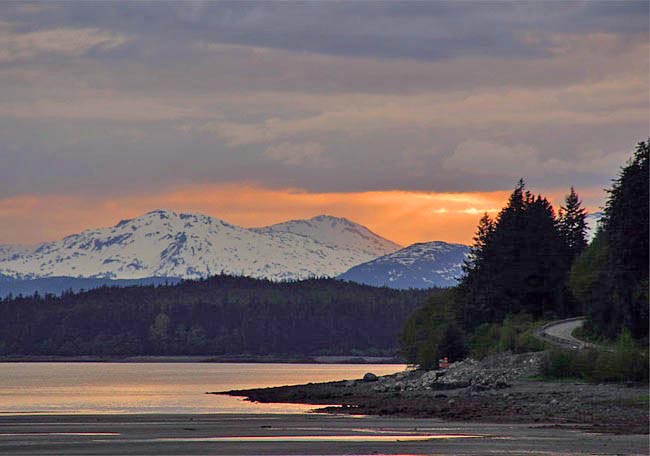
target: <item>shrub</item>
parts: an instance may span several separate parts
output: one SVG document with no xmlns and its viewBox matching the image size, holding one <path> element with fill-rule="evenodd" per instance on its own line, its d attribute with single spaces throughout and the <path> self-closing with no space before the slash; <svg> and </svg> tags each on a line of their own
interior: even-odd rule
<svg viewBox="0 0 650 456">
<path fill-rule="evenodd" d="M 491 324 L 487 323 L 480 326 L 475 330 L 470 342 L 471 352 L 471 356 L 477 359 L 481 359 L 487 356 L 498 352 L 511 351 L 517 353 L 523 353 L 533 351 L 541 351 L 545 349 L 545 344 L 534 336 L 534 331 L 537 326 L 544 322 L 539 321 L 535 323 L 530 315 L 524 313 L 508 317 L 500 324 Z"/>
<path fill-rule="evenodd" d="M 531 328 L 523 332 L 518 335 L 516 341 L 516 353 L 522 353 L 538 351 L 542 351 L 546 349 L 545 343 L 533 335 L 535 328 Z"/>
<path fill-rule="evenodd" d="M 468 353 L 467 345 L 465 340 L 465 336 L 456 324 L 450 323 L 445 329 L 437 348 L 438 357 L 448 357 L 450 361 L 456 361 L 464 359 Z"/>
<path fill-rule="evenodd" d="M 541 367 L 541 372 L 544 377 L 551 378 L 570 378 L 583 377 L 577 369 L 578 365 L 578 354 L 567 350 L 555 349 L 550 351 L 546 357 L 544 357 Z"/>
<path fill-rule="evenodd" d="M 416 310 L 406 322 L 400 334 L 401 353 L 406 359 L 409 364 L 416 365 L 423 369 L 432 369 L 438 367 L 438 358 L 447 357 L 452 361 L 462 360 L 468 352 L 464 334 L 456 322 L 453 309 L 455 300 L 454 289 L 449 289 L 430 297 L 426 305 Z"/>
<path fill-rule="evenodd" d="M 592 382 L 621 382 L 628 381 L 648 383 L 649 363 L 648 349 L 641 350 L 635 347 L 629 333 L 623 332 L 619 338 L 614 351 L 596 350 L 574 351 L 559 349 L 551 350 L 543 360 L 541 368 L 543 376 L 547 378 L 578 378 Z"/>
</svg>

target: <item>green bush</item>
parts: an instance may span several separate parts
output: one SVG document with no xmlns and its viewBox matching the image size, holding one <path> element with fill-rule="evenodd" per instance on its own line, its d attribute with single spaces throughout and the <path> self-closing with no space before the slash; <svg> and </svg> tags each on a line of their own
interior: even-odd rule
<svg viewBox="0 0 650 456">
<path fill-rule="evenodd" d="M 538 351 L 542 351 L 546 349 L 546 344 L 535 336 L 534 333 L 535 328 L 531 328 L 523 332 L 518 335 L 516 341 L 516 347 L 515 351 L 518 353 L 524 353 Z"/>
<path fill-rule="evenodd" d="M 455 300 L 455 289 L 450 289 L 434 295 L 427 301 L 426 305 L 416 310 L 405 323 L 400 334 L 400 352 L 409 364 L 415 365 L 423 369 L 432 369 L 438 367 L 438 360 L 443 357 L 448 357 L 450 361 L 457 361 L 463 359 L 468 353 L 465 335 L 455 320 L 454 310 Z"/>
<path fill-rule="evenodd" d="M 539 321 L 535 322 L 529 314 L 524 313 L 508 317 L 500 324 L 494 324 L 487 323 L 480 326 L 476 329 L 470 340 L 471 356 L 477 359 L 481 359 L 489 355 L 500 352 L 509 351 L 517 353 L 522 353 L 534 351 L 541 351 L 545 349 L 545 344 L 534 336 L 534 330 L 544 322 Z"/>
<path fill-rule="evenodd" d="M 500 339 L 500 326 L 496 324 L 485 323 L 477 328 L 471 338 L 470 343 L 470 352 L 472 357 L 476 359 L 481 359 L 489 355 L 497 352 Z"/>
<path fill-rule="evenodd" d="M 579 360 L 578 362 L 579 355 L 578 353 L 566 350 L 558 349 L 554 349 L 547 354 L 542 363 L 541 370 L 542 375 L 547 378 L 563 379 L 564 378 L 581 378 L 582 374 L 578 370 Z"/>
<path fill-rule="evenodd" d="M 649 363 L 649 354 L 647 349 L 639 349 L 635 347 L 629 332 L 625 331 L 618 338 L 614 351 L 596 350 L 575 351 L 558 349 L 551 350 L 543 361 L 541 368 L 543 377 L 554 379 L 571 378 L 577 378 L 592 382 L 623 382 L 628 381 L 648 383 Z"/>
</svg>

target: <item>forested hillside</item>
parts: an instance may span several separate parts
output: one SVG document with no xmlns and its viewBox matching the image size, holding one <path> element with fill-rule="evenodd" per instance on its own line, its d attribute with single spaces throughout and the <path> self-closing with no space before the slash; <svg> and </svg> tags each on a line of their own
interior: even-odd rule
<svg viewBox="0 0 650 456">
<path fill-rule="evenodd" d="M 522 179 L 514 189 L 507 204 L 494 219 L 485 214 L 479 223 L 462 280 L 458 286 L 430 298 L 426 306 L 416 311 L 408 320 L 401 334 L 402 351 L 409 361 L 424 367 L 434 366 L 441 355 L 459 359 L 470 353 L 477 356 L 500 350 L 527 350 L 537 348 L 538 343 L 531 336 L 531 330 L 537 322 L 584 314 L 588 316 L 588 329 L 594 338 L 634 340 L 639 347 L 647 347 L 648 327 L 648 142 L 641 142 L 631 160 L 622 168 L 609 194 L 601 227 L 591 245 L 587 243 L 586 211 L 582 208 L 580 199 L 573 186 L 557 214 L 545 196 L 531 194 Z M 641 350 L 633 356 L 640 357 Z"/>
<path fill-rule="evenodd" d="M 19 297 L 0 301 L 0 355 L 218 355 L 241 354 L 309 355 L 322 354 L 393 354 L 397 346 L 397 334 L 407 316 L 435 291 L 403 291 L 372 287 L 329 279 L 315 279 L 296 282 L 282 283 L 231 276 L 216 276 L 205 280 L 184 282 L 169 286 L 142 286 L 123 288 L 101 288 L 77 294 L 66 293 L 60 297 L 48 296 Z"/>
</svg>

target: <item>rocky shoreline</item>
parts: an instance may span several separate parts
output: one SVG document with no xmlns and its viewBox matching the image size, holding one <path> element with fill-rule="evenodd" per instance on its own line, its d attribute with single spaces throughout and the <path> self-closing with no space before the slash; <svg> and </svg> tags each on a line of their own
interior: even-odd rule
<svg viewBox="0 0 650 456">
<path fill-rule="evenodd" d="M 591 384 L 580 382 L 550 382 L 534 380 L 539 371 L 543 352 L 517 355 L 503 354 L 476 361 L 470 359 L 452 364 L 447 370 L 431 371 L 407 371 L 382 377 L 313 384 L 211 393 L 245 397 L 249 400 L 266 403 L 303 403 L 323 406 L 315 411 L 326 413 L 340 413 L 362 415 L 382 415 L 421 418 L 437 418 L 456 421 L 476 421 L 500 423 L 543 423 L 554 426 L 567 426 L 599 432 L 631 434 L 647 434 L 650 422 L 648 411 L 648 385 Z"/>
</svg>

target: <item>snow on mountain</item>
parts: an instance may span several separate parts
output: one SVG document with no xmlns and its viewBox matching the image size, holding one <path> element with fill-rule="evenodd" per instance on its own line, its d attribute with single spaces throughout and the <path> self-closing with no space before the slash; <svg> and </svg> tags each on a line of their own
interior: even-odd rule
<svg viewBox="0 0 650 456">
<path fill-rule="evenodd" d="M 364 244 L 360 239 L 355 248 L 345 248 L 354 231 L 364 234 L 371 232 L 346 220 L 349 227 L 340 231 L 341 235 L 337 237 L 332 218 L 316 217 L 324 227 L 328 222 L 331 227 L 321 233 L 315 224 L 306 234 L 293 234 L 290 224 L 284 229 L 273 228 L 245 229 L 206 215 L 180 214 L 171 211 L 157 210 L 137 218 L 123 221 L 112 227 L 90 230 L 69 236 L 59 241 L 44 243 L 31 252 L 21 256 L 0 260 L 0 273 L 17 278 L 27 278 L 61 276 L 130 279 L 158 276 L 165 277 L 198 278 L 220 273 L 224 273 L 279 280 L 305 278 L 315 276 L 335 276 L 351 267 L 377 257 L 372 252 L 383 242 L 389 246 L 389 242 L 375 235 Z M 336 219 L 338 224 L 343 224 L 343 219 Z"/>
<path fill-rule="evenodd" d="M 20 245 L 0 244 L 0 261 L 3 261 L 17 258 L 25 255 L 34 250 L 29 247 Z"/>
<path fill-rule="evenodd" d="M 276 232 L 292 233 L 310 238 L 322 243 L 336 248 L 359 252 L 375 258 L 399 250 L 401 246 L 374 233 L 364 226 L 354 223 L 346 219 L 325 215 L 320 215 L 307 220 L 293 220 L 254 230 L 266 234 Z"/>
<path fill-rule="evenodd" d="M 469 247 L 461 244 L 453 244 L 440 241 L 434 241 L 425 243 L 417 243 L 395 252 L 353 267 L 337 277 L 341 279 L 376 286 L 386 286 L 399 289 L 416 288 L 447 287 L 455 285 L 462 274 L 462 265 L 469 252 Z"/>
<path fill-rule="evenodd" d="M 598 227 L 601 220 L 604 215 L 604 212 L 593 212 L 595 213 L 590 213 L 586 216 L 587 230 L 586 237 L 589 242 L 594 238 Z"/>
</svg>

